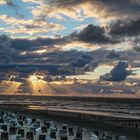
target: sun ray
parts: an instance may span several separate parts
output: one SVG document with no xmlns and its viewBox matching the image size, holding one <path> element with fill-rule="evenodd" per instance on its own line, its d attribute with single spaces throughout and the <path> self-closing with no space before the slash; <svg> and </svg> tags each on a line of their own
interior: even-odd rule
<svg viewBox="0 0 140 140">
<path fill-rule="evenodd" d="M 22 83 L 10 81 L 5 81 L 1 83 L 1 88 L 2 86 L 4 90 L 3 91 L 2 89 L 3 93 L 10 94 L 14 94 L 18 88 L 21 84 Z"/>
<path fill-rule="evenodd" d="M 40 74 L 32 74 L 34 75 L 30 75 L 28 79 L 27 78 L 28 83 L 31 88 L 33 96 L 34 95 L 52 95 L 53 91 L 53 90 L 49 83 L 43 80 L 44 76 Z"/>
</svg>

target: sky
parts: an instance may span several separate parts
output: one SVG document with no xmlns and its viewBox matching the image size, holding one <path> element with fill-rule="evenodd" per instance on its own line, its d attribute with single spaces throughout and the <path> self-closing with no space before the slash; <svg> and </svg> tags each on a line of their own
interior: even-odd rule
<svg viewBox="0 0 140 140">
<path fill-rule="evenodd" d="M 0 94 L 21 94 L 44 95 L 79 95 L 83 96 L 92 95 L 99 95 L 128 96 L 140 96 L 140 23 L 140 0 L 66 0 L 0 0 Z"/>
</svg>

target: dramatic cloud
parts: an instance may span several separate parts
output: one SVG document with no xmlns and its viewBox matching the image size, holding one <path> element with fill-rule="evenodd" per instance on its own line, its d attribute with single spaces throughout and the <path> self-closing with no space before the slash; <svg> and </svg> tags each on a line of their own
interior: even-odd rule
<svg viewBox="0 0 140 140">
<path fill-rule="evenodd" d="M 140 34 L 140 17 L 139 19 L 127 21 L 117 21 L 116 23 L 112 23 L 112 25 L 110 27 L 110 33 L 111 35 L 124 36 L 135 36 Z"/>
<path fill-rule="evenodd" d="M 17 92 L 24 93 L 34 92 L 33 89 L 33 83 L 37 85 L 40 84 L 33 81 L 42 80 L 43 92 L 44 94 L 50 88 L 50 93 L 66 93 L 71 92 L 86 93 L 88 92 L 93 93 L 97 89 L 96 93 L 115 93 L 119 88 L 121 93 L 127 92 L 128 93 L 135 93 L 131 90 L 131 84 L 122 87 L 121 85 L 129 80 L 131 81 L 134 77 L 129 69 L 130 68 L 134 70 L 139 68 L 140 52 L 139 54 L 140 46 L 140 0 L 19 0 L 0 0 L 0 30 L 1 34 L 7 34 L 5 35 L 0 35 L 0 93 L 7 86 L 10 92 L 15 90 L 10 89 L 10 84 L 7 85 L 8 81 L 15 84 L 17 89 Z M 71 79 L 66 79 L 76 76 L 78 78 L 85 75 L 85 82 L 82 78 L 81 82 Z M 94 73 L 96 78 L 90 79 L 89 81 L 87 74 L 89 73 Z M 91 81 L 99 78 L 100 77 L 99 83 L 91 82 Z M 115 81 L 121 81 L 120 85 Z M 39 88 L 34 91 L 41 91 Z M 115 62 L 119 62 L 117 66 Z M 99 67 L 101 66 L 109 66 L 107 67 Z M 15 83 L 21 84 L 17 86 Z M 40 74 L 43 78 L 40 79 Z M 139 71 L 135 73 L 138 75 Z M 118 84 L 114 87 L 115 83 Z M 126 89 L 130 86 L 129 90 Z"/>
<path fill-rule="evenodd" d="M 15 49 L 11 47 L 11 42 L 9 37 L 5 35 L 0 35 L 0 63 L 11 63 L 12 61 L 12 57 L 16 54 L 16 50 Z"/>
<path fill-rule="evenodd" d="M 131 71 L 126 69 L 128 68 L 128 65 L 128 64 L 129 63 L 125 62 L 120 61 L 111 71 L 111 72 L 106 74 L 102 76 L 101 75 L 101 79 L 108 81 L 121 81 L 125 80 L 127 76 L 131 74 Z"/>
<path fill-rule="evenodd" d="M 8 79 L 7 75 L 3 72 L 0 72 L 0 82 L 2 82 L 4 80 L 8 80 Z"/>
<path fill-rule="evenodd" d="M 118 60 L 121 56 L 120 53 L 119 53 L 114 50 L 110 51 L 106 56 L 106 58 L 113 59 L 114 58 L 118 58 Z"/>
<path fill-rule="evenodd" d="M 15 39 L 11 40 L 11 46 L 17 50 L 23 50 L 21 51 L 32 50 L 39 50 L 39 47 L 45 46 L 49 46 L 53 47 L 53 45 L 60 44 L 61 44 L 65 41 L 64 40 L 63 38 L 54 39 L 48 38 L 37 38 L 35 39 L 30 40 L 28 39 Z"/>
<path fill-rule="evenodd" d="M 138 51 L 139 53 L 140 49 L 140 38 L 136 38 L 134 41 L 134 50 Z"/>
<path fill-rule="evenodd" d="M 48 76 L 62 76 L 75 75 L 84 74 L 86 71 L 93 70 L 97 67 L 100 62 L 99 57 L 100 59 L 102 55 L 103 57 L 102 53 L 91 52 L 77 51 L 71 50 L 73 51 L 63 51 L 49 52 L 42 54 L 38 55 L 34 54 L 30 55 L 19 55 L 13 56 L 14 64 L 9 64 L 5 63 L 0 65 L 0 71 L 4 77 L 7 77 L 7 73 L 8 73 L 8 77 L 10 81 L 22 82 L 31 75 L 35 73 L 44 73 L 46 78 L 44 80 L 46 81 L 48 78 Z M 45 61 L 44 58 L 47 58 Z M 0 79 L 4 79 L 6 78 L 2 78 Z M 12 75 L 12 79 L 11 77 Z"/>
<path fill-rule="evenodd" d="M 105 0 L 107 1 L 102 0 L 96 1 L 98 0 L 75 0 L 71 0 L 68 2 L 64 0 L 53 0 L 55 1 L 50 0 L 49 2 L 53 5 L 51 6 L 55 6 L 67 9 L 69 9 L 69 11 L 75 11 L 76 14 L 76 7 L 83 7 L 84 13 L 87 16 L 89 16 L 101 18 L 122 18 L 120 17 L 129 18 L 127 17 L 135 18 L 139 17 L 140 11 L 140 2 L 135 0 L 116 0 L 118 1 L 112 0 Z"/>
<path fill-rule="evenodd" d="M 75 61 L 71 63 L 71 66 L 78 67 L 83 67 L 88 64 L 92 61 L 92 57 L 89 55 L 83 55 Z"/>
<path fill-rule="evenodd" d="M 111 43 L 111 41 L 106 35 L 105 37 L 105 32 L 104 28 L 103 28 L 99 26 L 89 25 L 83 29 L 80 33 L 75 32 L 71 34 L 71 37 L 76 39 L 76 38 L 81 41 L 88 42 L 103 43 Z"/>
<path fill-rule="evenodd" d="M 60 46 L 60 48 L 63 48 L 64 44 L 65 45 L 79 41 L 79 45 L 82 44 L 80 41 L 83 42 L 91 44 L 99 44 L 97 45 L 104 44 L 109 44 L 116 43 L 118 42 L 114 40 L 109 38 L 105 33 L 105 29 L 104 28 L 99 26 L 95 26 L 91 24 L 86 27 L 81 31 L 80 32 L 76 32 L 76 31 L 69 35 L 63 37 L 51 38 L 44 38 L 28 39 L 12 39 L 11 42 L 11 46 L 17 50 L 23 50 L 21 51 L 32 50 L 41 49 L 40 47 L 44 46 L 51 47 Z M 87 45 L 88 47 L 88 44 Z"/>
</svg>

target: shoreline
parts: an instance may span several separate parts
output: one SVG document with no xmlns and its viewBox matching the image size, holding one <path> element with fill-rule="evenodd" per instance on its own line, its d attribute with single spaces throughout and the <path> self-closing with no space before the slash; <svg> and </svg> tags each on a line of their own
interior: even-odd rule
<svg viewBox="0 0 140 140">
<path fill-rule="evenodd" d="M 77 96 L 73 96 L 69 95 L 66 96 L 62 95 L 38 95 L 22 94 L 15 94 L 17 95 L 11 94 L 0 94 L 0 97 L 3 97 L 8 99 L 11 98 L 22 98 L 20 99 L 24 98 L 28 98 L 30 97 L 36 99 L 34 98 L 49 99 L 61 99 L 76 100 L 82 100 L 95 101 L 99 100 L 100 101 L 108 101 L 106 100 L 111 101 L 132 101 L 130 102 L 140 101 L 140 96 L 139 98 L 134 96 L 130 97 L 131 96 L 120 96 L 122 97 L 115 96 L 103 95 L 105 96 L 101 95 L 85 96 L 80 96 L 82 95 Z"/>
</svg>

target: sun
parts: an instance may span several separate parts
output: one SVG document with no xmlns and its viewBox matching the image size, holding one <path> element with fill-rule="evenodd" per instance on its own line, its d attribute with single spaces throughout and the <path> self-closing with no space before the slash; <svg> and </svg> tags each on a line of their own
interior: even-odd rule
<svg viewBox="0 0 140 140">
<path fill-rule="evenodd" d="M 45 82 L 43 79 L 44 79 L 44 75 L 43 74 L 39 74 L 35 73 L 35 74 L 30 75 L 27 80 L 31 83 L 34 83 Z"/>
<path fill-rule="evenodd" d="M 50 94 L 52 89 L 46 81 L 44 81 L 44 76 L 45 75 L 36 73 L 31 75 L 30 75 L 27 80 L 28 84 L 29 88 L 30 86 L 31 92 L 32 93 L 35 95 L 46 94 L 47 90 Z"/>
<path fill-rule="evenodd" d="M 39 82 L 39 77 L 36 75 L 30 75 L 28 79 L 30 82 Z"/>
</svg>

